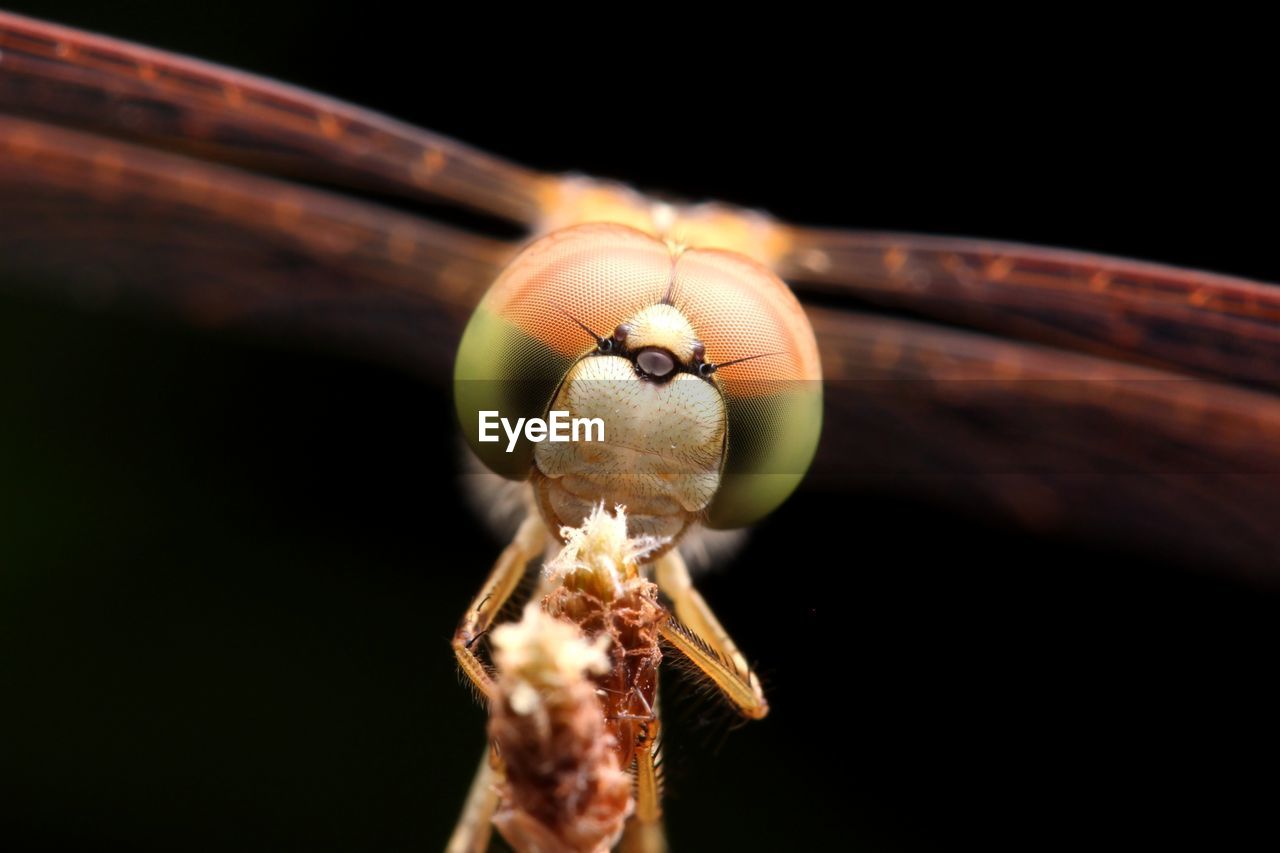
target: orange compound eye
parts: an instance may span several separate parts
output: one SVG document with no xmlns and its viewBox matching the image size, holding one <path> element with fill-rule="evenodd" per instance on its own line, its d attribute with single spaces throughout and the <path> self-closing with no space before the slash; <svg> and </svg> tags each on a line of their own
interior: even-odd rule
<svg viewBox="0 0 1280 853">
<path fill-rule="evenodd" d="M 511 479 L 527 478 L 533 464 L 533 445 L 522 437 L 510 453 L 505 442 L 478 441 L 480 412 L 493 411 L 508 419 L 545 417 L 551 400 L 573 364 L 609 344 L 609 352 L 649 360 L 636 371 L 640 382 L 662 355 L 664 375 L 685 371 L 712 383 L 723 397 L 727 414 L 727 436 L 719 488 L 705 515 L 710 527 L 735 527 L 752 523 L 775 508 L 794 490 L 810 464 L 822 425 L 821 376 L 817 346 L 807 318 L 791 291 L 770 270 L 734 252 L 680 248 L 624 225 L 586 224 L 560 230 L 535 241 L 510 264 L 482 300 L 464 333 L 455 368 L 455 403 L 468 442 L 489 468 Z M 646 310 L 665 303 L 681 315 L 670 323 L 670 309 Z M 693 338 L 679 332 L 692 326 Z"/>
</svg>

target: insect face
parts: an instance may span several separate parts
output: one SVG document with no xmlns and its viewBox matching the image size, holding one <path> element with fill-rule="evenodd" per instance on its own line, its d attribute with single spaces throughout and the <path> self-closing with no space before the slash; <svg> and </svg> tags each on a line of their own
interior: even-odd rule
<svg viewBox="0 0 1280 853">
<path fill-rule="evenodd" d="M 722 528 L 747 525 L 769 512 L 795 488 L 812 458 L 821 424 L 820 370 L 816 344 L 804 313 L 787 287 L 763 266 L 732 252 L 679 247 L 623 225 L 587 224 L 557 231 L 530 245 L 499 278 L 476 311 L 463 337 L 455 372 L 455 398 L 464 433 L 484 463 L 506 477 L 531 480 L 545 520 L 553 528 L 578 526 L 597 503 L 627 505 L 633 535 L 662 535 L 675 540 L 695 521 Z M 573 418 L 598 418 L 604 422 L 604 441 L 520 442 L 511 451 L 477 441 L 478 413 L 498 410 L 503 416 L 538 417 L 563 409 Z"/>
</svg>

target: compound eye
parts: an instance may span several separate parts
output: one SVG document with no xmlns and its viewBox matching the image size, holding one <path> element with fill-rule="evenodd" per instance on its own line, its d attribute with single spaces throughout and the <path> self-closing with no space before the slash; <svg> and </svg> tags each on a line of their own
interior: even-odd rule
<svg viewBox="0 0 1280 853">
<path fill-rule="evenodd" d="M 675 361 L 672 355 L 661 349 L 650 348 L 641 351 L 636 358 L 636 362 L 641 371 L 650 376 L 657 378 L 662 378 L 667 376 L 675 370 Z"/>
</svg>

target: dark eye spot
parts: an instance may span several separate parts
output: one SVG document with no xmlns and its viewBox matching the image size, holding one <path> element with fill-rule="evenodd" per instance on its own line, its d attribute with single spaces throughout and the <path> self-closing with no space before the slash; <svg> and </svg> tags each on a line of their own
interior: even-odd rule
<svg viewBox="0 0 1280 853">
<path fill-rule="evenodd" d="M 668 353 L 659 349 L 644 349 L 636 356 L 636 365 L 646 374 L 659 378 L 669 375 L 675 368 L 674 358 Z"/>
<path fill-rule="evenodd" d="M 614 347 L 614 340 L 607 338 L 602 338 L 598 343 L 598 351 L 602 353 L 608 353 L 613 351 Z"/>
<path fill-rule="evenodd" d="M 625 343 L 626 340 L 631 330 L 629 325 L 624 323 L 617 326 L 613 334 L 613 340 L 620 344 Z"/>
</svg>

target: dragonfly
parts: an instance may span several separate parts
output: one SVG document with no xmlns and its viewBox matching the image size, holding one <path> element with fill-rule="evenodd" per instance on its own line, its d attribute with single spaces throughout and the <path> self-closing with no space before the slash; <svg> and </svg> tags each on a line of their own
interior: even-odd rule
<svg viewBox="0 0 1280 853">
<path fill-rule="evenodd" d="M 1269 448 L 1268 288 L 1247 281 L 1098 257 L 969 241 L 797 229 L 766 219 L 790 238 L 773 263 L 812 304 L 830 385 L 828 432 L 812 488 L 829 499 L 857 488 L 931 492 L 939 500 L 1038 530 L 1056 529 L 1250 577 L 1264 576 L 1274 555 L 1268 523 L 1275 515 L 1267 480 Z M 308 335 L 388 356 L 439 383 L 446 374 L 458 328 L 490 275 L 520 238 L 453 240 L 416 216 L 357 198 L 338 205 L 352 217 L 371 210 L 373 226 L 393 230 L 370 256 L 351 221 L 330 237 L 322 226 L 289 236 L 288 216 L 322 214 L 335 186 L 413 201 L 419 190 L 370 166 L 330 161 L 322 148 L 225 152 L 189 127 L 157 131 L 145 114 L 108 111 L 93 119 L 92 104 L 72 103 L 59 115 L 43 97 L 33 104 L 6 88 L 10 154 L 5 178 L 24 192 L 6 192 L 6 263 L 67 284 L 76 300 L 135 299 L 194 324 Z M 131 154 L 140 150 L 151 165 L 195 164 L 229 181 L 187 182 L 188 201 L 214 189 L 277 205 L 237 235 L 257 235 L 238 258 L 217 257 L 227 235 L 196 209 L 193 229 L 158 208 L 151 219 L 121 217 L 110 187 L 128 175 Z M 149 286 L 144 271 L 171 282 L 164 253 L 143 254 L 130 242 L 56 252 L 12 224 L 55 221 L 70 199 L 86 217 L 76 224 L 89 236 L 137 221 L 163 246 L 179 229 L 208 241 L 184 247 L 179 263 L 223 261 L 239 274 L 174 298 Z M 543 208 L 521 197 L 519 177 L 538 174 L 479 155 L 490 166 L 515 169 L 493 194 L 488 214 L 532 226 Z M 79 165 L 88 181 L 71 185 L 44 171 L 56 136 L 68 151 L 95 152 Z M 353 125 L 303 111 L 306 144 L 347 144 Z M 415 162 L 432 201 L 451 173 L 453 158 L 418 149 Z M 254 266 L 282 246 L 272 240 L 289 240 L 291 276 L 272 276 Z M 137 85 L 162 87 L 161 68 L 106 62 Z M 137 271 L 121 295 L 119 276 L 104 290 L 93 265 L 104 260 Z M 484 248 L 457 269 L 431 266 L 462 244 Z M 259 128 L 226 129 L 233 145 L 262 138 Z M 4 45 L 4 72 L 35 46 Z M 446 300 L 423 281 L 452 281 L 456 302 Z M 1019 451 L 1017 445 L 1044 432 L 1061 441 Z M 159 182 L 181 199 L 182 181 L 170 171 Z M 308 281 L 310 304 L 288 288 L 293 281 Z M 267 194 L 268 187 L 293 192 L 294 207 Z M 212 97 L 232 105 L 234 87 L 220 86 Z M 312 185 L 261 177 L 262 173 L 307 179 Z M 126 129 L 97 123 L 129 115 Z M 73 51 L 62 59 L 70 68 L 85 60 Z M 938 470 L 959 472 L 938 487 Z M 1148 440 L 1135 455 L 1133 436 Z M 342 290 L 354 278 L 364 289 Z"/>
</svg>

